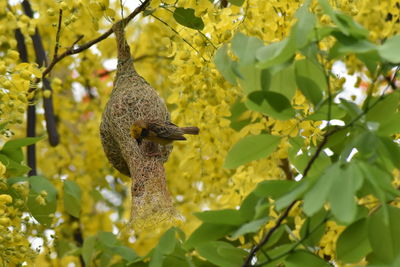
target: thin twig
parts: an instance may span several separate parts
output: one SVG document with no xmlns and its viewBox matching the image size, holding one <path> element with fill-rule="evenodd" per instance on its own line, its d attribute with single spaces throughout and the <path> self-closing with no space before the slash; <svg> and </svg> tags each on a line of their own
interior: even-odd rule
<svg viewBox="0 0 400 267">
<path fill-rule="evenodd" d="M 205 34 L 199 30 L 197 30 L 198 33 L 204 37 L 202 38 L 204 38 L 212 45 L 215 50 L 217 49 L 217 48 Z M 168 11 L 172 14 L 174 14 L 174 12 L 166 7 L 167 6 L 162 6 L 160 7 Z M 168 25 L 171 29 L 172 27 Z"/>
<path fill-rule="evenodd" d="M 217 48 L 212 42 L 204 33 L 199 30 L 198 29 L 198 33 L 204 37 L 202 38 L 205 38 L 212 46 L 216 51 L 217 49 Z"/>
<path fill-rule="evenodd" d="M 59 15 L 58 26 L 56 36 L 56 42 L 54 51 L 53 62 L 55 58 L 57 58 L 58 53 L 58 49 L 60 45 L 59 43 L 61 30 L 62 16 L 62 11 L 63 13 L 62 9 L 59 9 Z"/>
<path fill-rule="evenodd" d="M 288 215 L 291 209 L 296 203 L 298 201 L 294 201 L 286 208 L 284 212 L 278 219 L 274 227 L 271 228 L 266 234 L 261 241 L 257 244 L 250 250 L 249 254 L 244 263 L 242 266 L 244 267 L 251 266 L 251 262 L 257 251 L 261 249 L 269 240 L 274 232 L 279 228 L 283 221 Z"/>
<path fill-rule="evenodd" d="M 52 61 L 43 72 L 42 74 L 42 78 L 49 74 L 56 64 L 67 56 L 79 53 L 87 49 L 101 41 L 105 39 L 113 33 L 113 29 L 112 27 L 104 33 L 98 37 L 94 39 L 83 44 L 76 48 L 74 48 L 75 44 L 84 36 L 82 36 L 68 49 L 54 59 Z M 146 0 L 130 14 L 125 18 L 121 20 L 126 24 L 147 7 L 151 0 Z"/>
<path fill-rule="evenodd" d="M 308 235 L 306 235 L 295 243 L 289 250 L 278 255 L 273 258 L 267 258 L 267 261 L 261 263 L 254 266 L 263 266 L 267 264 L 277 260 L 287 255 L 293 251 L 301 244 L 310 236 L 316 231 L 324 224 L 329 220 L 329 217 L 321 221 L 315 228 L 310 231 Z"/>
<path fill-rule="evenodd" d="M 161 19 L 157 17 L 152 14 L 151 15 L 151 16 L 162 23 L 168 27 L 177 35 L 188 45 L 202 58 L 205 62 L 209 62 L 209 60 L 206 60 L 197 49 L 184 38 L 181 36 L 180 36 L 179 32 L 178 32 L 167 23 Z"/>
</svg>

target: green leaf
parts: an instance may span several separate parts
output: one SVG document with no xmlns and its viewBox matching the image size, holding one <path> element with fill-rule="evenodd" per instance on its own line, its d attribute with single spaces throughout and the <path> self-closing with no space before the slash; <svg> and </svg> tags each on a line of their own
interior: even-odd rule
<svg viewBox="0 0 400 267">
<path fill-rule="evenodd" d="M 289 154 L 289 159 L 291 164 L 295 166 L 299 173 L 303 173 L 305 169 L 309 163 L 312 157 L 312 156 L 315 152 L 315 148 L 311 148 L 311 149 L 305 151 L 301 150 L 301 154 L 298 154 L 300 150 L 290 149 Z M 310 169 L 309 168 L 308 176 L 319 176 L 327 167 L 331 165 L 331 160 L 325 153 L 321 153 L 319 156 L 312 165 Z M 293 139 L 291 139 L 291 144 L 293 143 Z M 302 137 L 299 138 L 302 139 Z"/>
<path fill-rule="evenodd" d="M 400 133 L 400 115 L 398 112 L 390 114 L 391 113 L 387 113 L 387 119 L 385 122 L 381 123 L 380 124 L 377 133 L 380 135 L 385 136 L 389 136 L 395 134 Z"/>
<path fill-rule="evenodd" d="M 381 58 L 378 53 L 377 49 L 372 51 L 364 53 L 358 53 L 357 56 L 365 65 L 372 75 L 375 75 L 377 70 L 377 68 L 381 61 Z"/>
<path fill-rule="evenodd" d="M 229 0 L 227 1 L 234 5 L 238 6 L 242 6 L 244 2 L 244 0 Z"/>
<path fill-rule="evenodd" d="M 296 251 L 290 254 L 285 260 L 285 266 L 288 267 L 305 267 L 303 266 L 312 267 L 331 267 L 331 265 L 330 264 L 319 257 L 307 251 L 303 250 L 296 250 Z"/>
<path fill-rule="evenodd" d="M 29 179 L 30 186 L 30 190 L 28 200 L 28 207 L 30 212 L 35 219 L 40 223 L 46 226 L 50 226 L 53 217 L 52 216 L 56 210 L 57 194 L 57 190 L 49 180 L 44 177 L 40 176 L 31 176 Z M 38 201 L 38 199 L 44 199 L 45 203 L 41 204 Z"/>
<path fill-rule="evenodd" d="M 156 267 L 163 266 L 164 257 L 159 249 L 156 248 L 153 252 L 152 255 L 150 262 L 148 266 L 151 267 Z"/>
<path fill-rule="evenodd" d="M 394 92 L 384 96 L 384 98 L 375 98 L 374 101 L 378 101 L 376 105 L 370 109 L 368 113 L 367 114 L 367 120 L 372 121 L 382 122 L 383 121 L 388 120 L 387 116 L 393 113 L 395 113 L 400 102 L 400 93 L 396 92 Z"/>
<path fill-rule="evenodd" d="M 5 155 L 0 152 L 0 162 L 1 162 L 5 165 L 7 170 L 7 174 L 10 176 L 17 176 L 22 175 L 28 172 L 30 169 L 29 167 L 21 164 L 9 158 Z"/>
<path fill-rule="evenodd" d="M 24 158 L 22 149 L 19 147 L 16 148 L 8 150 L 1 150 L 0 153 L 5 156 L 10 160 L 14 162 L 19 165 L 23 160 Z"/>
<path fill-rule="evenodd" d="M 304 201 L 304 211 L 307 215 L 311 216 L 320 210 L 323 206 L 328 197 L 335 179 L 341 174 L 340 164 L 335 163 L 329 167 L 316 182 L 314 186 L 312 186 L 310 190 L 305 194 Z"/>
<path fill-rule="evenodd" d="M 106 251 L 99 251 L 99 253 L 95 256 L 95 260 L 94 261 L 98 259 L 99 265 L 102 266 L 109 266 L 111 261 L 112 255 L 113 257 L 112 251 L 108 250 L 104 250 Z"/>
<path fill-rule="evenodd" d="M 272 72 L 268 69 L 263 70 L 261 74 L 261 84 L 262 90 L 267 91 L 271 91 L 279 93 L 283 95 L 288 99 L 291 100 L 295 93 L 297 87 L 295 77 L 294 69 L 294 65 L 290 63 L 290 65 L 276 72 Z"/>
<path fill-rule="evenodd" d="M 238 67 L 238 71 L 240 74 L 239 79 L 240 77 L 239 82 L 240 86 L 244 89 L 245 94 L 248 94 L 254 91 L 258 91 L 261 90 L 261 70 L 257 68 L 256 68 L 254 64 L 242 65 L 244 64 L 239 64 Z"/>
<path fill-rule="evenodd" d="M 329 36 L 329 37 L 335 34 L 336 33 L 340 32 L 338 28 L 337 27 L 329 26 L 319 26 L 321 27 L 316 27 L 312 33 L 311 34 L 310 41 L 315 42 L 322 40 L 327 37 Z"/>
<path fill-rule="evenodd" d="M 319 3 L 323 9 L 324 13 L 330 16 L 333 22 L 335 23 L 342 33 L 348 36 L 349 35 L 353 36 L 357 38 L 367 38 L 368 36 L 368 31 L 359 24 L 353 20 L 353 18 L 340 12 L 334 11 L 330 6 L 327 0 L 318 0 Z"/>
<path fill-rule="evenodd" d="M 379 154 L 382 159 L 389 159 L 394 167 L 391 167 L 390 170 L 396 167 L 400 170 L 400 160 L 399 162 L 400 156 L 400 147 L 398 143 L 394 142 L 392 138 L 386 137 L 380 137 L 379 140 Z"/>
<path fill-rule="evenodd" d="M 280 137 L 267 134 L 262 134 L 255 136 L 248 136 L 242 139 L 234 145 L 228 153 L 224 164 L 224 168 L 233 169 L 238 167 L 251 161 L 260 159 L 266 157 L 275 151 L 281 139 Z"/>
<path fill-rule="evenodd" d="M 276 119 L 283 120 L 287 120 L 293 118 L 295 115 L 295 111 L 292 107 L 290 101 L 283 95 L 275 92 L 267 91 L 256 91 L 248 94 L 248 99 L 245 103 L 248 108 L 252 110 L 260 112 L 268 116 L 270 116 Z"/>
<path fill-rule="evenodd" d="M 263 181 L 257 184 L 257 188 L 253 191 L 256 196 L 263 197 L 269 197 L 275 199 L 276 199 L 289 192 L 295 187 L 298 183 L 294 181 L 284 180 L 266 180 L 268 181 Z"/>
<path fill-rule="evenodd" d="M 227 53 L 228 49 L 227 45 L 224 45 L 218 49 L 215 55 L 214 61 L 216 66 L 219 71 L 227 81 L 229 81 L 231 84 L 236 85 L 236 76 L 233 71 L 232 68 L 232 60 L 228 55 Z"/>
<path fill-rule="evenodd" d="M 257 258 L 261 259 L 257 262 L 263 262 L 267 260 L 268 260 L 269 263 L 265 265 L 266 264 L 261 265 L 264 267 L 276 267 L 282 265 L 283 265 L 283 261 L 289 253 L 289 251 L 293 250 L 293 243 L 287 243 L 289 244 L 285 244 L 277 246 L 271 247 L 265 255 L 262 253 L 257 254 Z M 277 260 L 271 260 L 273 261 L 270 260 L 275 258 L 277 258 Z M 268 257 L 265 256 L 267 255 Z"/>
<path fill-rule="evenodd" d="M 239 32 L 238 32 L 233 39 L 231 43 L 232 43 L 232 49 L 236 56 L 240 59 L 239 64 L 242 65 L 254 64 L 256 60 L 256 58 L 255 54 L 258 48 L 262 47 L 263 46 L 263 42 L 259 39 L 255 37 L 249 37 Z"/>
<path fill-rule="evenodd" d="M 367 221 L 364 217 L 363 219 L 357 221 L 348 226 L 341 234 L 338 239 L 336 245 L 337 258 L 342 261 L 348 263 L 356 263 L 360 261 L 372 250 L 368 240 L 367 231 Z"/>
<path fill-rule="evenodd" d="M 287 38 L 282 41 L 270 44 L 270 45 L 259 48 L 256 53 L 256 58 L 260 61 L 257 65 L 257 67 L 263 69 L 271 67 L 275 65 L 281 64 L 287 61 L 293 57 L 296 49 L 296 44 L 294 38 Z"/>
<path fill-rule="evenodd" d="M 203 257 L 212 263 L 218 266 L 222 266 L 227 267 L 231 266 L 233 267 L 237 267 L 239 263 L 243 262 L 244 258 L 246 257 L 248 253 L 241 249 L 237 248 L 230 244 L 225 242 L 219 241 L 214 241 L 204 244 L 200 245 L 196 247 L 196 251 Z"/>
<path fill-rule="evenodd" d="M 168 255 L 164 255 L 163 266 L 170 266 L 195 267 L 195 266 L 192 260 L 193 259 L 192 257 L 188 255 L 188 251 L 184 250 L 182 247 L 180 242 L 177 242 L 174 251 Z M 177 232 L 179 232 L 179 228 L 175 228 Z"/>
<path fill-rule="evenodd" d="M 249 220 L 253 219 L 255 214 L 255 208 L 260 199 L 258 196 L 257 196 L 252 192 L 243 200 L 239 210 L 241 214 L 241 215 L 244 219 Z"/>
<path fill-rule="evenodd" d="M 368 38 L 368 34 L 369 34 L 368 30 L 366 29 L 355 21 L 352 17 L 340 12 L 335 12 L 335 14 L 332 18 L 337 25 L 338 27 L 343 33 L 348 32 L 348 34 L 357 38 Z"/>
<path fill-rule="evenodd" d="M 357 213 L 357 205 L 355 200 L 355 196 L 356 192 L 360 189 L 363 183 L 363 174 L 356 164 L 351 164 L 351 163 L 345 166 L 347 167 L 342 167 L 333 182 L 331 189 L 328 199 L 330 203 L 333 215 L 337 218 L 339 222 L 346 224 L 353 222 L 356 217 Z"/>
<path fill-rule="evenodd" d="M 3 148 L 0 151 L 0 160 L 7 168 L 7 173 L 10 175 L 20 175 L 24 174 L 30 170 L 30 168 L 24 165 L 20 164 L 24 158 L 23 153 L 21 147 L 30 145 L 35 143 L 44 138 L 45 137 L 28 137 L 26 138 L 16 139 L 10 140 L 4 144 Z"/>
<path fill-rule="evenodd" d="M 325 75 L 322 69 L 310 60 L 305 59 L 295 61 L 295 67 L 296 81 L 299 88 L 305 97 L 315 105 L 317 105 L 321 101 L 323 96 L 322 92 L 327 90 L 327 84 Z"/>
<path fill-rule="evenodd" d="M 329 103 L 325 103 L 319 107 L 314 113 L 306 117 L 307 120 L 317 120 L 315 121 L 324 120 L 328 120 L 329 110 Z M 346 112 L 341 108 L 340 108 L 338 104 L 332 103 L 331 102 L 330 113 L 330 119 L 342 119 L 346 114 Z"/>
<path fill-rule="evenodd" d="M 57 254 L 58 257 L 61 258 L 65 256 L 73 254 L 73 252 L 77 250 L 77 248 L 75 244 L 64 239 L 56 239 L 55 242 L 55 247 Z"/>
<path fill-rule="evenodd" d="M 371 42 L 367 40 L 355 38 L 350 36 L 347 36 L 341 33 L 336 33 L 335 36 L 338 41 L 335 44 L 329 51 L 329 58 L 339 58 L 343 56 L 344 55 L 351 54 L 355 54 L 370 53 L 375 52 L 377 48 L 376 45 Z"/>
<path fill-rule="evenodd" d="M 224 210 L 218 210 L 206 211 L 194 213 L 195 216 L 201 220 L 206 223 L 218 224 L 233 225 L 241 225 L 245 221 L 241 216 L 241 214 L 239 210 L 230 209 L 226 209 Z"/>
<path fill-rule="evenodd" d="M 392 174 L 386 170 L 380 168 L 374 165 L 363 162 L 358 162 L 358 166 L 363 173 L 365 178 L 372 186 L 374 190 L 377 197 L 384 203 L 389 199 L 391 199 L 395 197 L 400 196 L 400 191 L 395 188 L 392 183 Z"/>
<path fill-rule="evenodd" d="M 265 246 L 265 248 L 269 248 L 272 250 L 281 243 L 282 240 L 287 240 L 287 236 L 285 235 L 283 236 L 284 232 L 286 235 L 286 226 L 288 225 L 280 225 L 277 229 L 277 230 L 272 233 L 271 237 Z"/>
<path fill-rule="evenodd" d="M 119 244 L 119 242 L 114 234 L 110 232 L 106 232 L 102 231 L 97 234 L 97 236 L 98 242 L 105 248 L 111 248 Z"/>
<path fill-rule="evenodd" d="M 293 28 L 291 34 L 294 35 L 296 46 L 298 48 L 302 48 L 307 43 L 309 35 L 313 30 L 315 26 L 316 22 L 316 20 L 315 15 L 310 12 L 309 11 L 309 0 L 308 3 L 303 4 L 303 6 L 296 11 L 296 16 L 298 19 L 298 21 Z"/>
<path fill-rule="evenodd" d="M 396 92 L 384 96 L 383 100 L 379 99 L 374 99 L 374 101 L 379 101 L 375 106 L 371 108 L 366 117 L 368 121 L 378 122 L 379 124 L 378 134 L 386 136 L 394 134 L 400 132 L 400 124 L 399 126 L 400 119 L 400 115 L 397 111 L 397 108 L 400 102 L 400 94 Z"/>
<path fill-rule="evenodd" d="M 92 264 L 92 260 L 95 252 L 96 238 L 95 236 L 91 236 L 86 238 L 85 238 L 82 249 L 82 256 L 86 266 L 90 267 Z"/>
<path fill-rule="evenodd" d="M 1 151 L 4 153 L 6 153 L 10 151 L 15 150 L 24 146 L 32 145 L 33 144 L 45 138 L 43 137 L 25 137 L 27 138 L 14 139 L 9 141 L 5 143 Z"/>
<path fill-rule="evenodd" d="M 246 223 L 244 224 L 231 234 L 231 238 L 235 239 L 239 237 L 248 233 L 254 233 L 258 232 L 261 227 L 268 221 L 268 218 L 265 217 L 265 218 L 260 219 Z"/>
<path fill-rule="evenodd" d="M 239 98 L 230 108 L 231 116 L 227 118 L 230 120 L 230 127 L 236 131 L 240 131 L 243 127 L 250 123 L 250 118 L 243 118 L 243 114 L 248 110 L 243 102 L 241 102 Z"/>
<path fill-rule="evenodd" d="M 302 180 L 300 183 L 299 181 L 296 187 L 295 187 L 288 193 L 279 198 L 276 202 L 276 210 L 280 210 L 286 207 L 303 195 L 305 191 L 309 188 L 310 184 L 309 180 L 312 177 L 308 177 L 307 180 Z"/>
<path fill-rule="evenodd" d="M 326 210 L 325 209 L 321 209 L 321 210 L 312 216 L 307 218 L 303 225 L 302 226 L 300 232 L 300 236 L 302 240 L 304 240 L 302 243 L 307 245 L 311 247 L 318 245 L 321 238 L 325 232 L 325 222 L 328 216 L 328 214 Z"/>
<path fill-rule="evenodd" d="M 265 198 L 261 198 L 256 204 L 255 209 L 255 214 L 253 219 L 257 219 L 264 218 L 268 212 L 270 205 L 269 201 Z"/>
<path fill-rule="evenodd" d="M 345 100 L 347 99 L 341 98 L 340 97 L 340 102 L 339 107 L 346 111 L 349 116 L 353 119 L 359 116 L 363 112 L 355 103 Z"/>
<path fill-rule="evenodd" d="M 174 19 L 180 24 L 186 27 L 193 29 L 199 30 L 203 30 L 204 26 L 204 24 L 203 20 L 199 17 L 195 16 L 195 12 L 194 9 L 189 8 L 185 9 L 186 8 L 177 7 L 179 8 L 176 8 L 173 14 Z"/>
<path fill-rule="evenodd" d="M 176 235 L 176 230 L 173 226 L 172 228 L 168 229 L 160 239 L 158 244 L 157 247 L 161 252 L 163 254 L 170 254 L 174 251 L 176 244 L 176 240 L 175 233 Z"/>
<path fill-rule="evenodd" d="M 119 255 L 124 259 L 129 262 L 131 262 L 136 260 L 139 258 L 137 254 L 129 247 L 125 246 L 115 246 L 117 247 L 113 247 L 112 250 L 113 253 Z"/>
<path fill-rule="evenodd" d="M 79 186 L 76 182 L 67 180 L 65 180 L 64 183 L 64 208 L 66 212 L 73 216 L 79 219 L 82 202 L 81 204 L 81 191 Z"/>
<path fill-rule="evenodd" d="M 184 248 L 189 249 L 195 246 L 197 246 L 205 242 L 213 241 L 218 239 L 224 236 L 229 233 L 237 227 L 233 226 L 216 224 L 204 223 L 201 225 L 193 232 L 184 245 Z"/>
<path fill-rule="evenodd" d="M 385 41 L 385 43 L 378 48 L 378 52 L 381 57 L 386 60 L 394 64 L 399 64 L 400 62 L 400 56 L 399 52 L 400 42 L 400 35 L 396 35 L 392 37 Z"/>
<path fill-rule="evenodd" d="M 387 206 L 389 218 L 388 223 L 385 222 L 383 213 L 384 211 L 382 208 L 380 209 L 368 218 L 368 237 L 375 256 L 381 261 L 387 264 L 392 263 L 400 253 L 400 227 L 399 229 L 400 221 L 400 209 L 392 206 Z"/>
</svg>

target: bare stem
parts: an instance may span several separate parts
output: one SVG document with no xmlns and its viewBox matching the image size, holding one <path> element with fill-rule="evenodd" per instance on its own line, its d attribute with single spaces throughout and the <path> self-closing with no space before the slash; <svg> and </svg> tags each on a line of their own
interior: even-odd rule
<svg viewBox="0 0 400 267">
<path fill-rule="evenodd" d="M 74 43 L 71 47 L 58 56 L 54 58 L 43 72 L 42 74 L 42 78 L 49 74 L 56 64 L 64 58 L 70 55 L 76 54 L 81 52 L 87 49 L 105 39 L 113 33 L 113 29 L 112 27 L 104 33 L 98 37 L 94 39 L 83 44 L 76 48 L 74 48 L 77 42 L 78 42 L 83 38 L 82 34 Z M 121 20 L 126 24 L 131 20 L 137 15 L 144 10 L 151 0 L 146 0 L 130 14 L 125 18 Z"/>
<path fill-rule="evenodd" d="M 63 12 L 61 8 L 59 11 L 59 15 L 58 26 L 56 36 L 56 42 L 54 51 L 53 62 L 55 58 L 57 58 L 58 53 L 58 49 L 60 45 L 59 43 L 61 30 L 62 16 Z"/>
</svg>

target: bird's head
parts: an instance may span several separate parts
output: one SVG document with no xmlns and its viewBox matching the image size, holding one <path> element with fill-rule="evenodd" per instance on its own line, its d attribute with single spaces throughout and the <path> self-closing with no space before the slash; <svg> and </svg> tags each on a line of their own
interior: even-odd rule
<svg viewBox="0 0 400 267">
<path fill-rule="evenodd" d="M 131 126 L 130 131 L 130 135 L 135 139 L 140 139 L 142 136 L 144 128 L 145 130 L 146 128 L 146 123 L 144 121 L 140 120 L 141 121 L 137 121 Z"/>
</svg>

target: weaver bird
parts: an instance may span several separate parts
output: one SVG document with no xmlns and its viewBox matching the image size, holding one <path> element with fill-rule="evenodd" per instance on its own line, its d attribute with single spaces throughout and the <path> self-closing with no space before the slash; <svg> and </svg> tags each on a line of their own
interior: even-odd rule
<svg viewBox="0 0 400 267">
<path fill-rule="evenodd" d="M 186 140 L 186 138 L 182 135 L 186 134 L 190 134 L 195 135 L 199 134 L 199 128 L 195 127 L 180 127 L 168 121 L 150 121 L 138 120 L 131 126 L 130 133 L 132 137 L 136 139 L 139 145 L 143 139 L 145 139 L 161 145 L 167 145 L 177 140 Z"/>
</svg>

